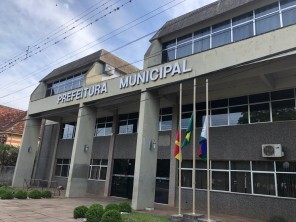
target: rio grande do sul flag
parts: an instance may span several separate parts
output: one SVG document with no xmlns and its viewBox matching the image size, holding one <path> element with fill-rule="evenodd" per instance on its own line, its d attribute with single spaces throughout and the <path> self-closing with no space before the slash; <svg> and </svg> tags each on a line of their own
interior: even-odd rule
<svg viewBox="0 0 296 222">
<path fill-rule="evenodd" d="M 182 159 L 180 151 L 180 132 L 179 128 L 178 128 L 175 141 L 174 155 L 176 159 L 178 159 L 180 161 Z"/>
</svg>

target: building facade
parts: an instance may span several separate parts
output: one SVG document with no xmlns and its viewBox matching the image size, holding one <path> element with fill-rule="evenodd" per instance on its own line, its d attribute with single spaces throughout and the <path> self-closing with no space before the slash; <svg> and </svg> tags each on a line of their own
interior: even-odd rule
<svg viewBox="0 0 296 222">
<path fill-rule="evenodd" d="M 119 59 L 108 54 L 109 58 L 99 53 L 86 57 L 55 70 L 43 79 L 31 97 L 22 145 L 12 186 L 22 186 L 24 178 L 32 178 L 56 181 L 65 187 L 67 197 L 81 197 L 87 193 L 130 198 L 134 209 L 141 209 L 154 206 L 154 202 L 176 206 L 178 202 L 177 163 L 173 154 L 173 146 L 177 129 L 179 102 L 179 83 L 183 84 L 182 121 L 183 136 L 193 109 L 193 78 L 197 80 L 196 126 L 197 130 L 196 135 L 198 139 L 205 116 L 205 80 L 209 79 L 210 115 L 210 129 L 211 193 L 212 211 L 272 221 L 293 221 L 296 203 L 296 151 L 295 147 L 296 113 L 295 109 L 296 67 L 296 0 L 241 0 L 237 1 L 221 0 L 167 22 L 151 40 L 151 44 L 145 55 L 144 70 L 140 71 Z M 197 157 L 195 170 L 192 166 L 192 145 L 183 149 L 182 174 L 182 208 L 192 208 L 192 171 L 196 170 L 196 190 L 197 209 L 204 210 L 206 206 L 206 171 L 205 162 Z M 37 147 L 39 129 L 42 118 L 47 120 L 40 145 Z M 103 79 L 102 76 L 113 76 L 116 72 L 121 73 L 110 79 Z M 113 74 L 106 68 L 106 64 L 110 64 Z M 273 153 L 277 148 L 282 149 L 280 153 Z M 34 159 L 37 154 L 37 160 L 34 166 Z M 114 60 L 123 62 L 118 65 Z"/>
</svg>

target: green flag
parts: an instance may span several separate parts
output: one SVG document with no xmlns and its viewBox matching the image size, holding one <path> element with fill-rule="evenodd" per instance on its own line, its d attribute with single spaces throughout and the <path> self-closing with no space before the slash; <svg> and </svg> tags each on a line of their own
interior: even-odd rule
<svg viewBox="0 0 296 222">
<path fill-rule="evenodd" d="M 191 118 L 190 118 L 188 126 L 187 126 L 185 138 L 182 144 L 182 148 L 189 144 L 190 143 L 191 135 L 193 128 L 193 114 L 192 112 Z"/>
</svg>

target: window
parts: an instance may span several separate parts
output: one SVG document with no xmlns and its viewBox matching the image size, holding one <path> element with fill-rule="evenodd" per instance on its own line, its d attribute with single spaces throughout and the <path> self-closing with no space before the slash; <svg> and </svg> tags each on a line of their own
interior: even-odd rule
<svg viewBox="0 0 296 222">
<path fill-rule="evenodd" d="M 66 177 L 68 177 L 70 166 L 70 164 L 71 160 L 69 159 L 57 159 L 55 171 L 55 176 Z"/>
<path fill-rule="evenodd" d="M 270 100 L 269 93 L 263 93 L 259 94 L 251 95 L 249 96 L 250 108 L 250 122 L 253 123 L 263 122 L 267 122 L 271 121 L 270 118 L 270 107 L 269 102 Z M 252 103 L 256 103 L 257 104 L 252 104 Z"/>
<path fill-rule="evenodd" d="M 232 19 L 233 31 L 233 40 L 234 42 L 242 40 L 253 36 L 254 35 L 253 22 L 253 12 L 250 12 L 243 15 L 236 17 Z"/>
<path fill-rule="evenodd" d="M 182 123 L 181 127 L 182 129 L 186 129 L 189 124 L 190 118 L 191 118 L 193 109 L 193 105 L 191 104 L 187 104 L 189 105 L 183 105 L 182 108 L 182 120 L 181 125 Z"/>
<path fill-rule="evenodd" d="M 112 126 L 113 118 L 112 116 L 108 116 L 110 117 L 98 118 L 96 121 L 95 131 L 95 135 L 93 136 L 107 136 L 112 135 Z"/>
<path fill-rule="evenodd" d="M 296 162 L 268 161 L 211 161 L 210 177 L 212 190 L 259 195 L 266 195 L 296 198 Z M 207 173 L 206 168 L 206 161 L 196 160 L 196 189 L 206 189 L 207 185 L 206 176 Z M 185 188 L 192 188 L 192 173 L 193 167 L 192 160 L 182 160 L 182 172 L 181 185 Z"/>
<path fill-rule="evenodd" d="M 296 23 L 296 0 L 282 0 L 284 1 L 280 1 L 282 12 L 282 14 L 283 26 L 286 26 L 291 25 Z"/>
<path fill-rule="evenodd" d="M 62 125 L 61 138 L 62 139 L 74 139 L 75 135 L 76 127 L 76 123 L 74 122 L 70 123 L 65 123 Z"/>
<path fill-rule="evenodd" d="M 47 85 L 47 96 L 55 95 L 58 94 L 74 89 L 78 88 L 82 86 L 85 74 L 88 71 L 84 71 L 82 72 L 68 77 L 54 82 Z"/>
<path fill-rule="evenodd" d="M 224 45 L 231 42 L 231 33 L 230 24 L 230 20 L 226 20 L 228 21 L 225 21 L 216 25 L 212 26 L 212 46 L 213 48 L 216 47 L 223 45 Z"/>
<path fill-rule="evenodd" d="M 192 34 L 191 34 L 178 38 L 177 39 L 176 59 L 187 56 L 192 54 Z"/>
<path fill-rule="evenodd" d="M 159 126 L 159 131 L 164 131 L 171 130 L 172 128 L 172 108 L 170 107 L 168 108 L 164 108 L 160 109 Z"/>
<path fill-rule="evenodd" d="M 233 42 L 239 41 L 286 26 L 296 24 L 296 0 L 283 0 L 251 11 L 220 23 L 198 30 L 194 32 L 170 41 L 163 43 L 162 62 L 168 62 L 191 54 L 198 53 Z"/>
<path fill-rule="evenodd" d="M 108 160 L 104 159 L 91 159 L 90 165 L 89 168 L 89 179 L 96 180 L 106 180 L 106 176 L 107 170 Z"/>
<path fill-rule="evenodd" d="M 255 22 L 256 30 L 256 34 L 261 34 L 275 29 L 280 28 L 280 23 L 279 6 L 278 2 L 276 2 L 274 3 L 258 9 L 256 10 L 255 11 L 255 18 L 256 18 Z"/>
<path fill-rule="evenodd" d="M 119 115 L 119 134 L 125 134 L 136 133 L 137 131 L 138 115 L 140 114 L 136 113 L 132 113 L 128 114 L 125 114 Z"/>
</svg>

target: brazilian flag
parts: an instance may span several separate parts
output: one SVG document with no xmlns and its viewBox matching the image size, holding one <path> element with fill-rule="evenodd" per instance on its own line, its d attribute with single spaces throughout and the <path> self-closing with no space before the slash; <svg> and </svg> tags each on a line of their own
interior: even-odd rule
<svg viewBox="0 0 296 222">
<path fill-rule="evenodd" d="M 192 131 L 193 131 L 193 113 L 192 113 L 188 126 L 187 126 L 185 138 L 182 144 L 182 148 L 186 146 L 190 143 Z"/>
</svg>

